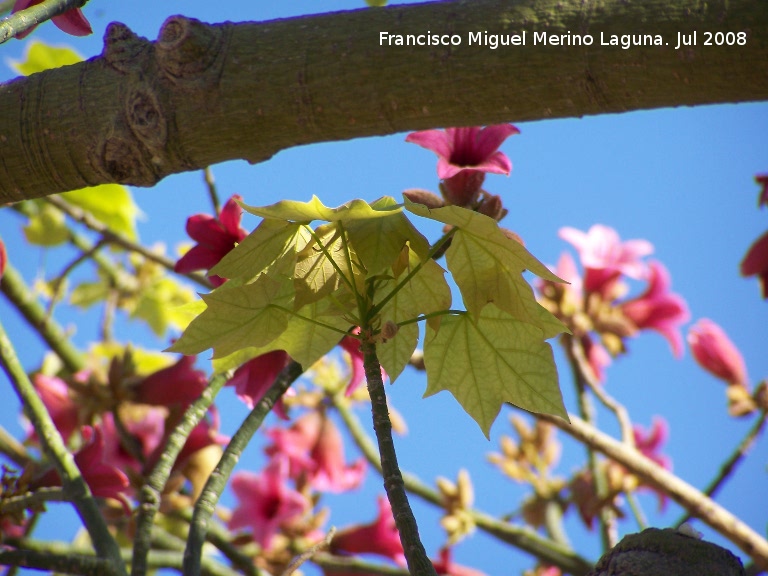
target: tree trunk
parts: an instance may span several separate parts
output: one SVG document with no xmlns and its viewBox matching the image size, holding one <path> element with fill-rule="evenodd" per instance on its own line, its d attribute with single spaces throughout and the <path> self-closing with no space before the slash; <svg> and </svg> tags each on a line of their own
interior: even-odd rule
<svg viewBox="0 0 768 576">
<path fill-rule="evenodd" d="M 110 182 L 149 187 L 165 176 L 232 159 L 259 162 L 290 146 L 442 126 L 473 125 L 599 114 L 659 107 L 768 100 L 768 12 L 759 0 L 646 0 L 642 2 L 563 0 L 466 0 L 344 12 L 259 23 L 207 25 L 178 16 L 167 19 L 155 43 L 136 37 L 122 24 L 110 24 L 101 57 L 0 85 L 0 204 Z M 461 45 L 397 46 L 388 34 L 429 34 L 456 35 Z M 485 39 L 487 34 L 525 36 L 525 46 L 470 45 L 470 40 Z M 625 48 L 601 43 L 633 33 L 636 39 L 663 43 Z M 679 34 L 695 33 L 697 44 L 676 49 Z M 552 45 L 553 35 L 561 35 L 561 45 Z M 713 45 L 730 39 L 736 46 Z"/>
<path fill-rule="evenodd" d="M 601 558 L 593 570 L 586 576 L 744 576 L 745 572 L 740 560 L 727 550 L 714 544 L 685 535 L 673 529 L 661 529 L 650 528 L 642 532 L 624 537 L 619 544 Z"/>
</svg>

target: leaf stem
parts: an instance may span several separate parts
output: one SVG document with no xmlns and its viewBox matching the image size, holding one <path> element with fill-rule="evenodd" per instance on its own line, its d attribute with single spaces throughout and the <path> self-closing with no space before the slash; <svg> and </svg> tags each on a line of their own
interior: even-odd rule
<svg viewBox="0 0 768 576">
<path fill-rule="evenodd" d="M 421 269 L 425 263 L 433 258 L 444 244 L 450 240 L 458 228 L 454 227 L 446 233 L 431 247 L 426 259 L 420 261 L 383 299 L 370 310 L 369 317 L 375 317 L 384 307 Z"/>
<path fill-rule="evenodd" d="M 273 304 L 269 304 L 268 306 L 282 311 L 299 319 L 318 326 L 338 333 L 344 336 L 350 335 L 348 331 L 340 329 L 336 327 L 328 325 L 316 320 L 301 315 L 294 311 L 279 305 Z"/>
<path fill-rule="evenodd" d="M 208 525 L 231 474 L 243 451 L 252 437 L 276 402 L 290 386 L 303 372 L 301 365 L 294 361 L 289 364 L 278 376 L 266 394 L 250 413 L 233 436 L 216 467 L 209 477 L 195 506 L 184 556 L 183 576 L 197 576 L 201 573 L 202 547 L 205 542 Z"/>
<path fill-rule="evenodd" d="M 64 490 L 72 501 L 92 540 L 94 547 L 99 555 L 113 565 L 115 572 L 125 574 L 125 566 L 122 560 L 119 547 L 109 531 L 106 523 L 89 488 L 42 401 L 21 365 L 3 326 L 0 321 L 0 362 L 19 398 L 22 404 L 26 415 L 32 424 L 40 440 L 42 450 L 54 465 L 61 479 Z"/>
</svg>

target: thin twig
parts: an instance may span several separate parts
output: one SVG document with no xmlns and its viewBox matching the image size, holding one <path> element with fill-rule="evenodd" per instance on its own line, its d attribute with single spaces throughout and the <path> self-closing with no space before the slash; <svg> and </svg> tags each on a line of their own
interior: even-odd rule
<svg viewBox="0 0 768 576">
<path fill-rule="evenodd" d="M 48 196 L 45 201 L 56 207 L 76 221 L 101 235 L 105 241 L 120 246 L 125 249 L 139 254 L 174 273 L 174 261 L 151 250 L 109 229 L 109 227 L 97 220 L 89 213 L 68 203 L 57 196 Z M 198 273 L 187 273 L 182 275 L 204 287 L 211 289 L 214 287 L 208 278 Z"/>
<path fill-rule="evenodd" d="M 528 527 L 511 524 L 500 520 L 482 511 L 474 509 L 469 511 L 473 521 L 478 528 L 505 543 L 509 544 L 535 556 L 545 562 L 553 565 L 570 574 L 583 575 L 592 568 L 592 563 L 574 552 L 571 548 L 544 537 Z M 350 408 L 348 400 L 341 395 L 335 395 L 332 400 L 354 441 L 370 464 L 381 474 L 381 462 L 375 445 L 364 429 L 360 421 Z M 407 491 L 438 507 L 443 509 L 443 498 L 439 493 L 425 484 L 416 476 L 407 472 L 402 472 L 404 484 Z"/>
<path fill-rule="evenodd" d="M 565 333 L 562 338 L 576 386 L 579 410 L 581 417 L 590 424 L 594 424 L 595 420 L 594 408 L 587 393 L 590 371 L 585 369 L 586 365 L 579 362 L 578 358 L 581 347 L 577 339 Z M 602 507 L 598 512 L 603 549 L 607 551 L 615 546 L 618 540 L 618 533 L 616 523 L 616 514 L 608 507 Z M 608 489 L 606 479 L 600 468 L 598 459 L 591 446 L 586 445 L 588 465 L 598 498 L 601 502 L 607 495 Z M 583 350 L 581 355 L 583 359 Z"/>
<path fill-rule="evenodd" d="M 136 526 L 132 564 L 132 576 L 143 576 L 148 568 L 147 559 L 151 546 L 151 530 L 162 499 L 162 492 L 171 473 L 173 466 L 189 435 L 205 414 L 223 385 L 230 379 L 232 373 L 228 372 L 214 377 L 198 399 L 189 406 L 182 419 L 170 434 L 158 460 L 146 477 L 144 484 L 139 492 L 139 502 Z"/>
<path fill-rule="evenodd" d="M 540 419 L 553 424 L 579 441 L 588 445 L 612 459 L 642 480 L 659 488 L 689 512 L 692 516 L 696 517 L 727 538 L 754 559 L 755 563 L 764 569 L 768 569 L 768 542 L 751 528 L 700 491 L 637 451 L 614 439 L 574 415 L 569 415 L 570 424 L 555 416 L 539 414 Z"/>
<path fill-rule="evenodd" d="M 40 335 L 52 350 L 59 356 L 67 370 L 74 373 L 84 369 L 86 365 L 83 357 L 79 351 L 72 345 L 71 340 L 65 333 L 60 326 L 50 319 L 46 319 L 46 312 L 33 296 L 32 292 L 23 279 L 13 266 L 7 263 L 4 273 L 0 279 L 0 289 L 26 320 Z"/>
<path fill-rule="evenodd" d="M 263 420 L 277 401 L 297 378 L 304 372 L 300 364 L 294 361 L 289 364 L 278 376 L 263 398 L 253 409 L 232 437 L 214 470 L 209 477 L 195 505 L 184 557 L 184 576 L 197 576 L 200 572 L 202 549 L 205 542 L 209 522 L 215 511 L 218 500 L 225 488 L 231 474 L 243 451 Z"/>
<path fill-rule="evenodd" d="M 722 464 L 718 474 L 708 485 L 703 491 L 707 496 L 712 497 L 717 493 L 722 486 L 724 482 L 732 473 L 738 464 L 743 460 L 762 431 L 766 423 L 768 412 L 763 410 L 753 425 L 741 441 L 727 461 Z M 691 518 L 691 514 L 684 514 L 674 525 L 678 527 L 687 521 Z"/>
<path fill-rule="evenodd" d="M 213 173 L 209 165 L 203 171 L 203 176 L 208 192 L 212 204 L 213 212 L 217 217 L 220 216 L 221 211 L 221 207 Z"/>
<path fill-rule="evenodd" d="M 281 576 L 291 576 L 302 564 L 311 559 L 324 548 L 328 548 L 336 532 L 336 528 L 332 526 L 322 540 L 314 545 L 309 549 L 293 559 L 286 569 L 282 572 Z"/>
<path fill-rule="evenodd" d="M 68 450 L 50 415 L 23 368 L 1 323 L 0 324 L 0 362 L 21 402 L 25 413 L 32 424 L 41 444 L 42 450 L 55 466 L 65 490 L 75 507 L 88 532 L 99 555 L 112 563 L 116 572 L 125 574 L 125 567 L 121 559 L 119 547 L 112 536 L 93 496 L 74 460 L 73 456 Z"/>
</svg>

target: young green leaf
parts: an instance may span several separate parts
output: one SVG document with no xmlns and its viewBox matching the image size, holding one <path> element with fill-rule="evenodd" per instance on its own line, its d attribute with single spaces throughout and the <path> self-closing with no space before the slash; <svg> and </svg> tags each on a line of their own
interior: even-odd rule
<svg viewBox="0 0 768 576">
<path fill-rule="evenodd" d="M 71 48 L 67 47 L 55 47 L 38 40 L 30 41 L 26 50 L 24 60 L 9 60 L 10 67 L 20 74 L 25 76 L 45 70 L 73 64 L 84 61 L 84 59 L 81 55 Z"/>
<path fill-rule="evenodd" d="M 72 191 L 62 194 L 61 198 L 69 203 L 86 211 L 113 231 L 123 235 L 132 240 L 137 239 L 136 226 L 136 220 L 139 215 L 140 211 L 134 202 L 130 191 L 127 187 L 117 184 L 105 184 L 99 186 Z"/>
<path fill-rule="evenodd" d="M 254 207 L 240 203 L 246 211 L 264 218 L 277 219 L 291 222 L 308 223 L 317 220 L 321 220 L 330 222 L 383 217 L 403 209 L 395 204 L 377 209 L 372 208 L 367 201 L 355 199 L 336 208 L 328 208 L 314 195 L 309 202 L 302 202 L 290 200 L 284 200 L 265 207 Z"/>
<path fill-rule="evenodd" d="M 428 386 L 424 396 L 430 396 L 442 390 L 450 391 L 466 411 L 478 424 L 487 438 L 503 403 L 510 403 L 529 411 L 552 414 L 567 418 L 558 382 L 551 346 L 543 340 L 542 330 L 534 325 L 519 321 L 491 303 L 482 309 L 477 317 L 467 314 L 444 317 L 438 333 L 429 328 L 425 346 L 425 363 L 428 379 Z"/>
<path fill-rule="evenodd" d="M 379 316 L 382 322 L 391 321 L 399 323 L 416 318 L 421 315 L 448 310 L 451 304 L 451 294 L 450 289 L 444 277 L 445 272 L 433 259 L 423 262 L 419 271 L 389 299 L 381 311 Z M 396 335 L 377 346 L 377 353 L 380 361 L 393 383 L 409 361 L 418 342 L 418 326 L 414 323 L 401 326 Z M 421 263 L 420 258 L 406 246 L 403 250 L 409 257 L 409 266 L 392 279 L 384 281 L 376 290 L 377 302 L 389 294 L 406 276 L 413 268 Z M 435 329 L 439 324 L 441 316 L 427 320 Z"/>
<path fill-rule="evenodd" d="M 428 257 L 429 243 L 423 235 L 419 233 L 407 218 L 401 211 L 396 211 L 384 217 L 352 220 L 344 223 L 344 227 L 351 245 L 366 269 L 369 277 L 387 272 L 400 254 L 407 241 L 412 249 L 424 260 Z M 391 208 L 394 204 L 394 199 L 386 197 L 373 202 L 372 207 L 376 209 Z"/>
<path fill-rule="evenodd" d="M 230 279 L 242 279 L 244 283 L 248 283 L 264 272 L 288 277 L 293 276 L 298 251 L 303 250 L 312 237 L 303 225 L 276 220 L 265 219 L 239 244 L 211 269 L 209 273 Z"/>
<path fill-rule="evenodd" d="M 355 265 L 359 261 L 351 250 L 345 236 L 338 223 L 334 222 L 317 227 L 315 231 L 316 240 L 311 240 L 299 254 L 295 268 L 294 282 L 296 294 L 295 308 L 300 308 L 305 305 L 319 300 L 343 287 L 352 293 L 351 284 L 355 285 L 358 291 L 362 289 L 365 272 Z"/>
<path fill-rule="evenodd" d="M 222 357 L 249 346 L 264 346 L 275 340 L 286 329 L 288 322 L 288 310 L 292 309 L 293 291 L 292 283 L 286 279 L 275 279 L 263 274 L 254 283 L 230 288 L 227 284 L 202 297 L 207 306 L 206 310 L 191 323 L 178 341 L 167 350 L 191 354 L 197 354 L 209 348 L 214 348 L 214 357 Z"/>
<path fill-rule="evenodd" d="M 337 345 L 343 336 L 342 332 L 347 331 L 350 327 L 350 322 L 342 317 L 342 312 L 334 307 L 327 300 L 310 304 L 302 308 L 295 314 L 289 316 L 286 329 L 280 336 L 265 346 L 244 348 L 223 357 L 214 358 L 213 363 L 214 372 L 218 374 L 230 369 L 234 369 L 250 359 L 274 350 L 285 350 L 290 356 L 304 367 L 308 368 Z"/>
</svg>

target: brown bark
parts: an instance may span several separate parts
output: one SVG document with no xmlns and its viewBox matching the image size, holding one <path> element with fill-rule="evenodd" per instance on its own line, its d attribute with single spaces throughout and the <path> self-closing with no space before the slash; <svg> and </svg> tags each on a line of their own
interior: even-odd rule
<svg viewBox="0 0 768 576">
<path fill-rule="evenodd" d="M 714 544 L 685 535 L 673 529 L 659 529 L 651 528 L 637 534 L 628 535 L 616 546 L 602 557 L 588 576 L 744 576 L 745 572 L 740 560 L 727 550 Z"/>
<path fill-rule="evenodd" d="M 169 17 L 154 44 L 131 33 L 123 24 L 110 25 L 102 55 L 87 62 L 18 79 L 0 87 L 0 204 L 108 182 L 150 186 L 165 176 L 239 157 L 257 163 L 290 146 L 449 125 L 472 125 L 599 114 L 657 107 L 768 100 L 768 10 L 755 0 L 647 0 L 643 2 L 560 0 L 461 0 L 373 10 L 361 10 L 259 23 L 207 25 L 181 17 Z M 379 46 L 381 31 L 400 34 L 460 34 L 461 46 Z M 601 47 L 600 33 L 607 38 L 612 34 L 660 34 L 668 46 Z M 498 34 L 527 34 L 527 46 L 467 46 L 470 31 Z M 533 33 L 593 35 L 593 46 L 533 46 Z M 744 32 L 745 46 L 703 46 L 705 32 Z M 698 45 L 676 51 L 677 34 L 698 31 Z"/>
</svg>

